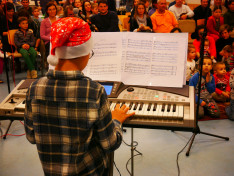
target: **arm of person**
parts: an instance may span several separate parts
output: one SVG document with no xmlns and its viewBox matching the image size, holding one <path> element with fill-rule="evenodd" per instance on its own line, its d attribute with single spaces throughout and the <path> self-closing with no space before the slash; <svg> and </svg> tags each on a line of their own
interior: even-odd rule
<svg viewBox="0 0 234 176">
<path fill-rule="evenodd" d="M 17 30 L 14 35 L 14 42 L 17 48 L 21 48 L 22 47 L 23 49 L 24 44 L 27 44 L 25 43 L 20 42 L 20 38 L 19 35 L 20 35 Z"/>
<path fill-rule="evenodd" d="M 216 88 L 215 84 L 215 80 L 213 75 L 211 74 L 209 75 L 212 77 L 210 81 L 208 82 L 206 82 L 206 86 L 209 93 L 211 93 L 215 92 L 215 88 Z"/>
<path fill-rule="evenodd" d="M 153 15 L 150 17 L 151 19 L 153 32 L 157 33 L 157 23 L 155 19 L 152 17 L 155 15 Z"/>
<path fill-rule="evenodd" d="M 30 46 L 30 47 L 34 47 L 35 45 L 35 38 L 33 33 L 31 31 L 30 33 L 30 39 L 28 43 Z"/>
<path fill-rule="evenodd" d="M 230 88 L 234 88 L 234 68 L 231 72 L 229 82 Z"/>
<path fill-rule="evenodd" d="M 229 94 L 231 90 L 230 83 L 229 84 L 230 80 L 229 76 L 226 76 L 228 80 L 228 82 L 226 86 L 226 90 L 225 88 L 226 92 L 229 92 Z"/>
<path fill-rule="evenodd" d="M 223 91 L 216 87 L 215 90 L 215 92 L 219 95 L 221 95 Z M 217 81 L 218 79 L 216 75 L 214 73 L 213 77 L 214 75 L 215 85 L 217 85 Z"/>
<path fill-rule="evenodd" d="M 219 35 L 219 32 L 215 30 L 215 25 L 213 20 L 211 19 L 213 18 L 209 18 L 207 21 L 207 28 L 208 32 L 213 33 L 211 34 Z"/>
<path fill-rule="evenodd" d="M 185 5 L 187 14 L 186 13 L 187 17 L 188 18 L 192 18 L 194 16 L 194 12 L 191 10 L 189 6 Z"/>
<path fill-rule="evenodd" d="M 45 20 L 47 19 L 43 20 L 41 23 L 40 30 L 40 36 L 42 40 L 46 41 L 50 41 L 50 36 L 46 36 L 45 32 L 46 34 L 46 23 L 45 25 L 46 21 Z"/>
<path fill-rule="evenodd" d="M 216 57 L 216 49 L 215 40 L 211 37 L 208 36 L 208 39 L 210 43 L 209 45 L 210 51 L 210 55 L 214 57 L 215 59 Z"/>
<path fill-rule="evenodd" d="M 197 73 L 191 77 L 189 81 L 189 86 L 192 86 L 196 89 L 199 79 L 199 73 Z M 195 100 L 197 104 L 198 102 L 198 97 L 196 93 L 195 95 Z M 201 104 L 203 100 L 201 98 L 199 101 L 199 104 Z"/>
<path fill-rule="evenodd" d="M 32 144 L 36 144 L 34 131 L 33 124 L 32 109 L 30 97 L 29 94 L 30 96 L 30 90 L 29 88 L 26 96 L 25 110 L 24 117 L 24 126 L 26 134 L 26 137 L 28 141 Z"/>
</svg>

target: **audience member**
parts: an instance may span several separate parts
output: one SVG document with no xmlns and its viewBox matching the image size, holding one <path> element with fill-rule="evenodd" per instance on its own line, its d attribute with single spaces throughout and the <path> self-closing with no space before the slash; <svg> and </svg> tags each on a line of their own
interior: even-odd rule
<svg viewBox="0 0 234 176">
<path fill-rule="evenodd" d="M 25 126 L 26 136 L 29 142 L 37 145 L 37 148 L 45 175 L 89 175 L 104 176 L 108 175 L 108 166 L 110 162 L 108 158 L 109 153 L 114 151 L 121 145 L 122 139 L 122 134 L 121 125 L 126 119 L 135 113 L 126 114 L 129 108 L 125 105 L 120 108 L 119 103 L 111 113 L 110 107 L 104 87 L 98 83 L 85 76 L 82 71 L 86 66 L 89 60 L 93 44 L 89 27 L 85 22 L 78 18 L 71 17 L 60 19 L 52 25 L 51 36 L 52 45 L 51 49 L 51 53 L 54 57 L 48 58 L 48 62 L 55 66 L 55 70 L 49 70 L 46 76 L 33 83 L 30 87 L 26 95 L 25 116 Z M 73 25 L 67 31 L 67 35 L 63 35 L 63 31 L 72 23 Z"/>
<path fill-rule="evenodd" d="M 90 18 L 91 19 L 91 23 L 95 25 L 98 29 L 99 32 L 118 32 L 120 31 L 118 25 L 118 17 L 116 13 L 111 11 L 108 11 L 108 5 L 106 0 L 100 0 L 98 3 L 99 11 L 100 13 L 95 15 Z"/>
<path fill-rule="evenodd" d="M 82 1 L 80 0 L 74 0 L 74 1 L 73 5 L 75 9 L 76 8 L 82 11 Z"/>
<path fill-rule="evenodd" d="M 233 50 L 231 45 L 226 45 L 222 50 L 220 53 L 221 56 L 223 56 L 222 58 L 222 62 L 225 63 L 227 72 L 230 72 L 234 67 L 234 61 Z"/>
<path fill-rule="evenodd" d="M 176 0 L 176 4 L 170 7 L 169 10 L 169 11 L 173 12 L 173 13 L 175 16 L 177 20 L 184 20 L 190 18 L 192 18 L 194 16 L 194 12 L 189 8 L 189 6 L 183 4 L 183 0 Z"/>
<path fill-rule="evenodd" d="M 196 54 L 199 59 L 200 57 L 200 51 L 201 39 L 202 39 L 205 27 L 204 25 L 201 25 L 197 26 L 193 36 L 194 36 L 195 40 L 193 42 L 194 45 L 196 50 Z M 206 37 L 209 41 L 209 47 L 211 58 L 214 63 L 216 62 L 215 57 L 216 59 L 216 49 L 215 42 L 213 38 L 209 36 L 206 36 Z"/>
<path fill-rule="evenodd" d="M 189 45 L 188 48 L 187 58 L 186 71 L 186 82 L 187 86 L 189 84 L 189 80 L 195 73 L 195 66 L 196 64 L 194 59 L 196 58 L 196 54 L 195 47 L 193 45 Z"/>
<path fill-rule="evenodd" d="M 70 5 L 72 5 L 73 7 L 74 1 L 75 0 L 66 0 L 64 4 L 63 3 L 63 7 L 64 11 L 66 7 Z"/>
<path fill-rule="evenodd" d="M 212 11 L 211 10 L 208 6 L 208 0 L 201 0 L 201 5 L 200 5 L 193 10 L 194 14 L 194 17 L 193 17 L 197 25 L 197 20 L 201 19 L 205 19 L 206 15 L 207 17 L 206 10 L 208 10 L 208 16 L 209 18 L 212 14 Z"/>
<path fill-rule="evenodd" d="M 57 8 L 55 4 L 53 2 L 49 2 L 46 6 L 46 13 L 48 17 L 44 19 L 41 23 L 40 30 L 40 36 L 43 41 L 44 41 L 45 45 L 46 53 L 45 52 L 46 59 L 49 54 L 50 42 L 51 25 L 58 19 L 56 16 L 57 12 Z"/>
<path fill-rule="evenodd" d="M 92 9 L 92 15 L 95 15 L 99 13 L 98 7 L 98 3 L 93 3 L 92 6 L 91 11 Z"/>
<path fill-rule="evenodd" d="M 172 6 L 176 4 L 176 1 L 175 0 L 171 2 L 170 2 L 168 6 L 168 9 Z M 186 5 L 187 5 L 185 1 L 186 0 L 183 0 L 183 4 Z"/>
<path fill-rule="evenodd" d="M 126 0 L 126 12 L 131 12 L 131 11 L 134 7 L 134 1 L 136 0 Z"/>
<path fill-rule="evenodd" d="M 215 81 L 214 77 L 210 72 L 212 69 L 212 59 L 208 57 L 204 57 L 202 69 L 201 87 L 200 100 L 198 98 L 198 84 L 200 76 L 201 76 L 199 71 L 194 75 L 193 75 L 189 81 L 189 85 L 194 87 L 195 89 L 195 94 L 196 104 L 199 105 L 200 105 L 199 110 L 198 119 L 200 119 L 204 117 L 204 112 L 212 118 L 219 118 L 220 116 L 220 112 L 218 107 L 216 103 L 212 98 L 212 93 L 215 92 Z"/>
<path fill-rule="evenodd" d="M 138 3 L 140 0 L 133 0 L 133 6 L 131 10 L 131 18 L 134 16 L 135 12 L 135 8 Z"/>
<path fill-rule="evenodd" d="M 231 90 L 230 95 L 230 100 L 231 98 L 230 102 L 230 106 L 229 106 L 225 109 L 226 113 L 227 114 L 229 119 L 233 121 L 234 121 L 234 69 L 232 70 L 231 71 L 229 82 Z"/>
<path fill-rule="evenodd" d="M 75 15 L 73 10 L 73 6 L 71 5 L 67 5 L 65 8 L 64 12 L 64 16 L 62 17 L 74 17 Z"/>
<path fill-rule="evenodd" d="M 214 5 L 211 5 L 210 7 L 213 12 L 214 7 L 217 6 L 221 6 L 222 10 L 222 15 L 223 15 L 227 12 L 227 8 L 223 5 L 222 0 L 214 0 Z"/>
<path fill-rule="evenodd" d="M 153 28 L 151 20 L 146 11 L 145 4 L 141 2 L 139 2 L 136 6 L 136 8 L 134 16 L 131 20 L 130 23 L 130 31 L 137 32 L 152 32 L 152 26 Z"/>
<path fill-rule="evenodd" d="M 219 61 L 221 61 L 222 57 L 219 53 L 220 53 L 220 52 L 223 48 L 224 46 L 228 45 L 232 45 L 232 44 L 234 40 L 231 36 L 230 38 L 230 35 L 229 35 L 231 31 L 230 26 L 226 24 L 225 24 L 219 27 L 221 28 L 219 30 L 220 34 L 220 38 L 216 41 L 216 45 L 217 59 Z"/>
<path fill-rule="evenodd" d="M 220 37 L 220 35 L 219 30 L 220 26 L 224 24 L 224 19 L 221 15 L 221 6 L 215 6 L 213 10 L 213 15 L 208 18 L 207 23 L 207 33 L 208 31 L 207 35 L 213 37 L 216 42 Z"/>
<path fill-rule="evenodd" d="M 91 6 L 91 2 L 89 0 L 85 0 L 83 3 L 82 7 L 82 11 L 83 19 L 86 19 L 92 16 Z"/>
<path fill-rule="evenodd" d="M 209 47 L 210 43 L 209 45 L 209 40 L 207 39 L 205 39 L 204 44 L 204 56 L 210 57 L 211 56 Z"/>
<path fill-rule="evenodd" d="M 32 15 L 32 20 L 34 27 L 33 27 L 34 29 L 33 34 L 34 32 L 34 36 L 36 39 L 35 49 L 37 52 L 40 45 L 40 40 L 41 42 L 40 37 L 40 25 L 42 21 L 42 20 L 39 16 L 39 9 L 36 5 L 34 8 L 33 6 L 33 12 L 32 10 L 33 17 Z"/>
<path fill-rule="evenodd" d="M 139 2 L 144 3 L 146 11 L 148 14 L 149 8 L 150 3 L 149 0 L 139 0 L 138 2 L 139 4 Z"/>
<path fill-rule="evenodd" d="M 32 7 L 29 6 L 29 0 L 21 0 L 21 4 L 24 6 L 18 10 L 18 14 L 21 10 L 25 10 L 30 14 L 28 15 L 32 16 Z"/>
<path fill-rule="evenodd" d="M 234 28 L 234 0 L 230 0 L 229 3 L 229 8 L 227 12 L 223 15 L 224 19 L 224 24 L 228 24 L 231 28 Z"/>
<path fill-rule="evenodd" d="M 152 7 L 149 11 L 148 14 L 150 17 L 154 12 L 155 14 L 155 12 L 157 8 L 157 1 L 159 0 L 152 0 Z"/>
<path fill-rule="evenodd" d="M 154 32 L 165 33 L 169 33 L 173 28 L 178 27 L 178 23 L 173 13 L 167 10 L 166 11 L 167 7 L 166 0 L 158 0 L 158 7 L 156 11 L 151 17 L 152 24 L 153 26 L 153 30 Z"/>
<path fill-rule="evenodd" d="M 28 70 L 27 73 L 27 78 L 37 78 L 37 72 L 35 68 L 37 53 L 34 48 L 35 44 L 35 39 L 32 31 L 30 30 L 28 30 L 28 19 L 24 17 L 20 17 L 18 20 L 19 25 L 20 29 L 19 30 L 15 32 L 14 39 L 15 45 L 16 45 L 19 52 L 20 53 L 21 53 L 27 65 Z"/>
<path fill-rule="evenodd" d="M 4 59 L 3 46 L 2 39 L 0 35 L 0 83 L 3 83 L 2 76 L 3 69 L 4 63 Z M 9 56 L 6 52 L 6 57 L 8 57 Z"/>
<path fill-rule="evenodd" d="M 49 1 L 47 0 L 40 0 L 40 4 L 41 10 L 44 16 L 46 13 L 46 6 Z"/>
<path fill-rule="evenodd" d="M 224 63 L 222 62 L 217 62 L 214 67 L 214 71 L 215 85 L 216 86 L 215 91 L 216 92 L 212 93 L 212 98 L 216 101 L 226 102 L 230 97 L 230 91 L 231 89 L 229 83 L 229 76 L 227 74 L 226 67 Z"/>
</svg>

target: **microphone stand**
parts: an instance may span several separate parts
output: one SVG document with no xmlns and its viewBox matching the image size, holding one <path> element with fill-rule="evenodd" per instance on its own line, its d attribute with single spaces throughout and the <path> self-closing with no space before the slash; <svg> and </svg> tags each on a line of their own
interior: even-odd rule
<svg viewBox="0 0 234 176">
<path fill-rule="evenodd" d="M 209 0 L 207 8 L 205 9 L 206 13 L 205 20 L 205 28 L 202 36 L 200 50 L 200 71 L 199 76 L 198 93 L 198 103 L 196 109 L 196 117 L 195 115 L 196 123 L 194 130 L 193 128 L 193 133 L 190 144 L 186 153 L 186 156 L 189 156 L 190 151 L 195 138 L 197 134 L 202 134 L 219 138 L 224 139 L 227 141 L 229 141 L 229 138 L 227 137 L 220 136 L 204 132 L 200 131 L 200 129 L 198 123 L 198 117 L 197 119 L 199 112 L 199 104 L 201 88 L 202 73 L 202 69 L 204 57 L 204 42 L 207 35 L 207 28 L 206 28 L 208 16 L 209 15 L 209 11 L 208 10 L 210 6 L 210 1 L 212 0 Z"/>
</svg>

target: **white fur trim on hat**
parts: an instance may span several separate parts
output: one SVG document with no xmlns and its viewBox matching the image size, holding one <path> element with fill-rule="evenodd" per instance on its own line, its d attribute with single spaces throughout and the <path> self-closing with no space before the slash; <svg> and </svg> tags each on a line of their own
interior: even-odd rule
<svg viewBox="0 0 234 176">
<path fill-rule="evenodd" d="M 58 64 L 58 58 L 57 57 L 53 55 L 49 55 L 47 58 L 47 61 L 50 65 L 55 66 Z"/>
<path fill-rule="evenodd" d="M 89 54 L 93 47 L 93 40 L 91 36 L 90 39 L 84 43 L 80 45 L 74 46 L 62 46 L 55 49 L 55 55 L 57 58 L 66 59 L 73 59 L 77 57 L 85 56 Z"/>
</svg>

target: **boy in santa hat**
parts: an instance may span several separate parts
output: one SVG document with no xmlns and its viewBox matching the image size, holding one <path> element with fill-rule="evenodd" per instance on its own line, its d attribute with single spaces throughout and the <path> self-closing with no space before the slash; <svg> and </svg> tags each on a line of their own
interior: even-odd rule
<svg viewBox="0 0 234 176">
<path fill-rule="evenodd" d="M 122 139 L 121 124 L 130 116 L 135 113 L 126 114 L 129 108 L 124 105 L 120 108 L 118 104 L 115 110 L 111 112 L 109 106 L 106 93 L 103 86 L 87 77 L 82 72 L 88 62 L 93 45 L 90 28 L 88 24 L 79 18 L 71 17 L 63 18 L 53 23 L 51 29 L 51 56 L 48 57 L 49 64 L 54 65 L 56 70 L 49 70 L 46 77 L 41 78 L 33 83 L 28 90 L 26 98 L 25 117 L 25 126 L 26 136 L 30 143 L 36 144 L 45 175 L 107 175 L 108 158 L 107 154 L 120 146 Z"/>
</svg>

